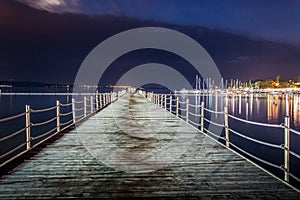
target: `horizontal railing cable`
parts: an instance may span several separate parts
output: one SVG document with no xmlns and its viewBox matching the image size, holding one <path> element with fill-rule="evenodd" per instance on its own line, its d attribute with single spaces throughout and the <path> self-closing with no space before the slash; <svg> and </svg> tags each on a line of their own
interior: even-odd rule
<svg viewBox="0 0 300 200">
<path fill-rule="evenodd" d="M 190 111 L 189 110 L 189 114 L 190 114 L 196 117 L 201 117 L 201 115 L 196 113 L 194 113 Z"/>
<path fill-rule="evenodd" d="M 72 105 L 72 103 L 68 103 L 66 104 L 60 103 L 60 106 L 68 106 Z"/>
<path fill-rule="evenodd" d="M 197 126 L 197 127 L 201 125 L 198 123 L 196 123 L 189 119 L 189 123 L 191 123 L 193 125 Z"/>
<path fill-rule="evenodd" d="M 84 114 L 78 116 L 76 116 L 76 119 L 80 119 L 84 117 Z"/>
<path fill-rule="evenodd" d="M 41 126 L 52 122 L 56 120 L 57 118 L 58 117 L 54 117 L 46 121 L 37 123 L 31 123 L 31 125 L 32 127 Z"/>
<path fill-rule="evenodd" d="M 18 114 L 17 115 L 5 118 L 1 119 L 0 122 L 1 123 L 2 122 L 9 121 L 14 119 L 19 118 L 26 115 L 26 112 Z"/>
<path fill-rule="evenodd" d="M 246 136 L 230 128 L 229 127 L 230 132 L 234 133 L 234 134 L 239 136 L 243 138 L 251 141 L 257 143 L 267 146 L 275 148 L 282 149 L 282 144 L 274 144 L 262 141 L 252 138 L 248 136 Z"/>
<path fill-rule="evenodd" d="M 25 128 L 23 128 L 15 132 L 0 139 L 0 142 L 7 140 L 21 133 L 27 129 Z"/>
<path fill-rule="evenodd" d="M 295 156 L 296 158 L 300 159 L 300 155 L 297 153 L 291 150 L 289 151 L 291 155 Z"/>
<path fill-rule="evenodd" d="M 188 105 L 194 108 L 201 108 L 201 104 L 197 105 L 190 104 Z"/>
<path fill-rule="evenodd" d="M 300 179 L 294 175 L 290 172 L 288 172 L 289 176 L 290 176 L 294 179 L 300 183 Z"/>
<path fill-rule="evenodd" d="M 53 107 L 42 109 L 35 110 L 33 109 L 30 110 L 31 113 L 36 113 L 45 112 L 53 110 L 57 108 L 57 106 L 53 106 Z"/>
<path fill-rule="evenodd" d="M 26 145 L 28 142 L 25 142 L 19 145 L 13 149 L 9 151 L 4 154 L 1 155 L 0 158 L 1 159 L 13 153 L 18 150 L 22 147 Z"/>
<path fill-rule="evenodd" d="M 84 107 L 80 108 L 75 108 L 75 111 L 80 111 L 84 110 Z"/>
<path fill-rule="evenodd" d="M 229 117 L 239 121 L 254 125 L 262 126 L 266 127 L 279 128 L 283 128 L 283 125 L 272 124 L 268 124 L 264 123 L 251 121 L 239 118 L 234 116 L 230 114 L 228 114 Z"/>
<path fill-rule="evenodd" d="M 225 138 L 210 131 L 204 127 L 203 130 L 207 133 L 208 133 L 213 136 L 218 138 L 219 139 L 223 140 L 224 142 L 225 140 Z"/>
<path fill-rule="evenodd" d="M 300 136 L 300 132 L 293 129 L 289 129 L 289 131 L 295 134 Z"/>
<path fill-rule="evenodd" d="M 215 114 L 224 114 L 224 111 L 217 111 L 211 110 L 207 108 L 204 108 L 205 111 Z"/>
<path fill-rule="evenodd" d="M 218 126 L 222 128 L 224 128 L 224 124 L 220 124 L 212 121 L 205 118 L 204 117 L 204 121 L 205 121 L 212 124 L 216 126 Z"/>
<path fill-rule="evenodd" d="M 57 127 L 54 127 L 54 128 L 40 135 L 34 137 L 33 136 L 31 140 L 33 141 L 43 137 L 50 134 L 51 133 L 56 130 L 57 130 Z"/>
<path fill-rule="evenodd" d="M 265 160 L 253 155 L 254 154 L 251 154 L 247 152 L 231 142 L 230 141 L 230 145 L 242 152 L 252 158 L 265 164 L 281 170 L 283 170 L 282 167 L 277 165 Z"/>
<path fill-rule="evenodd" d="M 61 126 L 63 126 L 73 123 L 73 119 L 70 120 L 66 122 L 62 123 L 61 122 Z"/>
<path fill-rule="evenodd" d="M 179 117 L 183 119 L 187 119 L 185 118 L 187 117 L 180 114 L 178 114 Z"/>
<path fill-rule="evenodd" d="M 62 117 L 70 115 L 74 112 L 72 111 L 71 111 L 67 113 L 60 113 L 60 116 L 64 116 Z"/>
</svg>

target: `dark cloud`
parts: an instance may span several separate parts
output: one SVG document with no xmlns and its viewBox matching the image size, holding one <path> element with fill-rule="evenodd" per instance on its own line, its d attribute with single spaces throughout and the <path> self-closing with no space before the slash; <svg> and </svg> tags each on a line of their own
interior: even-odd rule
<svg viewBox="0 0 300 200">
<path fill-rule="evenodd" d="M 157 20 L 167 23 L 185 25 L 197 25 L 212 28 L 219 30 L 226 30 L 235 33 L 268 40 L 277 41 L 300 45 L 300 25 L 300 14 L 299 9 L 300 5 L 300 1 L 294 0 L 281 1 L 279 0 L 269 1 L 253 0 L 249 1 L 231 0 L 222 1 L 218 0 L 201 0 L 203 1 L 193 0 L 186 1 L 180 0 L 122 0 L 90 0 L 86 1 L 72 0 L 20 0 L 20 2 L 40 10 L 57 13 L 80 13 L 88 15 L 103 15 L 107 14 L 117 16 L 128 16 L 145 20 Z"/>
<path fill-rule="evenodd" d="M 262 40 L 257 40 L 228 32 L 205 28 L 200 26 L 176 25 L 155 21 L 144 20 L 131 17 L 108 15 L 101 15 L 93 16 L 81 14 L 60 14 L 41 11 L 16 2 L 3 0 L 0 5 L 0 80 L 12 79 L 17 80 L 36 81 L 58 83 L 72 83 L 80 65 L 89 52 L 98 44 L 109 37 L 122 31 L 138 27 L 155 26 L 170 28 L 185 33 L 203 45 L 215 61 L 224 78 L 257 79 L 272 78 L 279 74 L 284 78 L 290 78 L 300 74 L 299 61 L 300 47 Z M 110 69 L 107 73 L 107 77 L 118 77 L 127 70 L 136 65 L 149 62 L 164 62 L 175 67 L 182 66 L 188 77 L 192 80 L 196 74 L 188 64 L 166 53 L 159 52 L 154 56 L 149 56 L 149 52 L 136 52 L 125 56 L 113 63 Z M 103 83 L 109 83 L 108 79 L 103 78 Z M 165 60 L 169 58 L 172 62 Z M 155 55 L 152 51 L 151 55 Z"/>
</svg>

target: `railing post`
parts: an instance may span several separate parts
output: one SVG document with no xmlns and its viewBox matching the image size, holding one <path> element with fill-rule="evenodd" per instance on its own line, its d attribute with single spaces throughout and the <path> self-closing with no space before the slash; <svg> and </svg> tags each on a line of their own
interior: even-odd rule
<svg viewBox="0 0 300 200">
<path fill-rule="evenodd" d="M 103 95 L 103 106 L 106 106 L 106 104 L 107 96 L 106 98 L 107 94 L 105 92 Z"/>
<path fill-rule="evenodd" d="M 76 99 L 72 98 L 72 109 L 73 121 L 74 125 L 76 122 L 76 113 L 75 100 Z"/>
<path fill-rule="evenodd" d="M 96 111 L 100 110 L 99 109 L 99 99 L 98 90 L 96 93 L 95 99 L 96 97 Z"/>
<path fill-rule="evenodd" d="M 60 119 L 60 102 L 58 101 L 56 101 L 56 104 L 57 108 L 56 106 L 57 110 L 57 132 L 60 132 L 60 126 L 61 128 Z"/>
<path fill-rule="evenodd" d="M 201 105 L 201 132 L 204 132 L 204 103 L 202 100 Z"/>
<path fill-rule="evenodd" d="M 84 117 L 86 117 L 87 113 L 87 100 L 85 95 L 84 97 Z"/>
<path fill-rule="evenodd" d="M 188 124 L 189 120 L 189 100 L 187 97 L 186 102 L 186 121 Z"/>
<path fill-rule="evenodd" d="M 177 118 L 179 114 L 178 110 L 179 112 L 179 97 L 177 97 L 176 100 L 176 114 Z"/>
<path fill-rule="evenodd" d="M 171 114 L 172 112 L 172 95 L 170 95 L 169 106 L 169 110 Z"/>
<path fill-rule="evenodd" d="M 285 170 L 284 179 L 286 182 L 289 182 L 289 178 L 290 164 L 290 152 L 289 154 L 290 148 L 290 120 L 289 116 L 287 116 L 285 117 L 285 121 L 284 142 L 284 166 Z"/>
<path fill-rule="evenodd" d="M 102 94 L 100 93 L 99 97 L 99 101 L 100 105 L 99 105 L 101 110 L 102 106 Z"/>
<path fill-rule="evenodd" d="M 94 109 L 93 102 L 93 96 L 90 96 L 90 102 L 91 106 L 90 104 L 91 112 L 92 114 L 94 111 L 93 107 Z"/>
<path fill-rule="evenodd" d="M 167 95 L 165 93 L 164 98 L 164 108 L 166 111 L 167 107 Z"/>
<path fill-rule="evenodd" d="M 160 94 L 158 94 L 158 101 L 157 105 L 160 106 L 160 100 L 161 102 L 160 98 Z"/>
<path fill-rule="evenodd" d="M 226 145 L 228 147 L 230 147 L 230 141 L 229 132 L 228 117 L 228 107 L 224 107 L 224 123 L 225 129 Z"/>
<path fill-rule="evenodd" d="M 158 106 L 161 106 L 161 96 L 162 95 L 158 94 Z"/>
<path fill-rule="evenodd" d="M 27 149 L 28 151 L 31 147 L 31 135 L 30 130 L 31 132 L 30 127 L 31 129 L 30 114 L 30 106 L 28 105 L 26 105 L 26 137 Z"/>
</svg>

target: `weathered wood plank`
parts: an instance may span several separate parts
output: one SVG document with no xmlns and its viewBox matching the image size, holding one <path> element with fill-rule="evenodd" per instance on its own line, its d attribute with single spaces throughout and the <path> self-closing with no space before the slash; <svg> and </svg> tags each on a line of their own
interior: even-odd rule
<svg viewBox="0 0 300 200">
<path fill-rule="evenodd" d="M 35 155 L 26 159 L 21 165 L 0 179 L 0 199 L 29 198 L 45 199 L 56 198 L 115 198 L 126 197 L 161 198 L 228 199 L 238 199 L 242 198 L 255 199 L 300 199 L 299 193 L 242 158 L 213 141 L 186 123 L 139 96 L 128 94 L 81 124 L 77 129 L 71 131 L 41 151 L 37 151 Z M 153 169 L 144 167 L 145 163 L 130 157 L 121 157 L 133 155 L 140 156 L 149 154 L 155 158 L 154 162 L 145 162 L 158 170 L 146 170 L 141 173 L 123 172 L 113 167 L 133 162 L 134 169 Z M 164 149 L 176 135 L 175 146 L 169 146 L 166 153 L 148 154 L 157 149 Z M 160 163 L 179 153 L 184 152 L 181 156 L 171 163 L 160 168 Z M 181 140 L 189 139 L 194 136 L 187 149 L 179 144 Z M 106 161 L 98 158 L 106 154 L 111 160 L 112 165 L 108 165 Z M 122 149 L 126 153 L 119 155 L 113 155 L 114 149 Z M 94 149 L 100 155 L 91 155 Z"/>
</svg>

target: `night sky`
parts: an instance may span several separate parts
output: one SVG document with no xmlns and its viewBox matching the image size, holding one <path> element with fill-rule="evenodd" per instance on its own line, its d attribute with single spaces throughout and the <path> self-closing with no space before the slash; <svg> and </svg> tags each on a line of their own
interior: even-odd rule
<svg viewBox="0 0 300 200">
<path fill-rule="evenodd" d="M 74 81 L 77 71 L 84 59 L 93 48 L 106 39 L 115 34 L 132 28 L 153 26 L 169 28 L 186 34 L 200 43 L 208 52 L 217 64 L 222 75 L 225 79 L 238 78 L 242 80 L 274 79 L 278 74 L 283 79 L 295 78 L 300 72 L 300 0 L 275 0 L 271 1 L 253 0 L 249 1 L 233 0 L 220 1 L 216 0 L 189 1 L 171 0 L 71 0 L 0 0 L 0 80 L 29 81 L 70 84 Z M 166 64 L 175 68 L 184 67 L 183 73 L 192 80 L 196 74 L 188 64 L 177 56 L 166 52 L 150 50 L 132 52 L 121 57 L 111 64 L 105 75 L 101 80 L 102 84 L 112 84 L 124 73 L 131 68 L 144 63 L 155 62 Z"/>
</svg>

